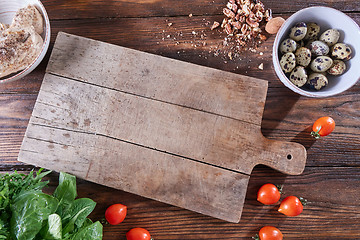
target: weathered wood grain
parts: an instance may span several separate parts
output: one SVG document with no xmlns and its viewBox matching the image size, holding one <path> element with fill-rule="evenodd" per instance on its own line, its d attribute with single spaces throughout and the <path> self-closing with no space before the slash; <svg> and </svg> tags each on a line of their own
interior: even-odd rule
<svg viewBox="0 0 360 240">
<path fill-rule="evenodd" d="M 269 168 L 255 167 L 249 182 L 249 188 L 246 196 L 244 209 L 241 222 L 237 224 L 229 223 L 152 200 L 84 181 L 78 180 L 79 197 L 92 197 L 98 204 L 95 211 L 91 216 L 93 220 L 101 219 L 107 207 L 112 204 L 120 201 L 128 206 L 128 215 L 122 224 L 116 226 L 104 225 L 104 239 L 109 240 L 122 238 L 128 230 L 135 226 L 141 226 L 147 228 L 155 239 L 225 239 L 250 239 L 262 226 L 270 224 L 280 228 L 286 238 L 293 239 L 303 239 L 310 240 L 315 238 L 320 240 L 339 239 L 356 239 L 360 232 L 358 225 L 358 217 L 360 213 L 358 207 L 360 203 L 358 196 L 360 181 L 359 171 L 355 168 L 339 168 L 333 167 L 307 168 L 301 176 L 286 176 Z M 256 201 L 257 191 L 262 184 L 267 183 L 270 179 L 274 184 L 284 184 L 284 197 L 291 195 L 301 196 L 307 199 L 309 203 L 305 206 L 302 214 L 296 217 L 286 217 L 277 212 L 277 205 L 265 206 Z M 51 193 L 57 183 L 58 174 L 51 174 L 51 187 L 47 191 Z"/>
<path fill-rule="evenodd" d="M 192 64 L 134 50 L 68 34 L 60 32 L 46 72 L 64 77 L 139 96 L 164 102 L 212 113 L 250 123 L 260 125 L 267 91 L 267 82 L 262 80 L 202 67 L 197 67 Z"/>
<path fill-rule="evenodd" d="M 223 0 L 217 0 L 205 1 L 197 0 L 193 1 L 189 0 L 184 0 L 180 1 L 174 0 L 109 0 L 105 3 L 100 0 L 77 0 L 75 5 L 73 1 L 65 0 L 48 0 L 43 2 L 49 12 L 49 16 L 53 19 L 95 18 L 113 17 L 140 17 L 187 16 L 190 14 L 203 16 L 210 15 L 222 15 L 222 10 L 226 5 L 227 1 Z M 360 11 L 360 6 L 356 0 L 346 1 L 346 5 L 343 1 L 337 1 L 327 0 L 323 1 L 319 0 L 301 2 L 295 1 L 287 1 L 286 3 L 274 0 L 262 0 L 266 8 L 271 8 L 274 13 L 287 13 L 297 11 L 305 7 L 316 6 L 326 6 L 335 8 L 342 11 Z"/>
<path fill-rule="evenodd" d="M 213 114 L 153 100 L 87 84 L 58 77 L 47 75 L 38 98 L 30 123 L 30 127 L 35 124 L 103 135 L 113 138 L 192 159 L 248 174 L 256 164 L 265 164 L 289 174 L 298 174 L 302 172 L 306 158 L 303 148 L 295 143 L 289 143 L 266 140 L 259 131 L 260 127 L 252 124 Z M 247 103 L 239 101 L 242 106 Z M 287 158 L 291 154 L 291 161 Z"/>
<path fill-rule="evenodd" d="M 249 176 L 196 162 L 162 152 L 116 140 L 98 134 L 84 133 L 76 133 L 72 131 L 62 130 L 36 125 L 30 125 L 18 159 L 25 159 L 28 163 L 73 174 L 83 179 L 144 196 L 211 216 L 223 219 L 232 222 L 239 222 Z M 234 210 L 228 207 L 237 205 Z"/>
<path fill-rule="evenodd" d="M 115 226 L 104 225 L 104 240 L 117 239 L 125 239 L 125 234 L 131 227 L 147 227 L 155 239 L 250 239 L 262 226 L 271 224 L 280 228 L 283 232 L 286 239 L 313 240 L 356 239 L 360 236 L 359 227 L 359 156 L 360 142 L 357 134 L 360 127 L 358 118 L 360 82 L 344 93 L 331 98 L 312 100 L 298 96 L 282 85 L 272 70 L 271 55 L 272 36 L 263 44 L 258 52 L 264 52 L 263 56 L 256 54 L 242 54 L 240 58 L 230 61 L 225 53 L 215 58 L 209 51 L 220 43 L 224 36 L 212 35 L 212 41 L 208 36 L 205 48 L 192 46 L 192 30 L 198 32 L 208 27 L 200 25 L 207 21 L 222 20 L 221 10 L 227 1 L 193 1 L 185 5 L 186 1 L 157 1 L 162 8 L 158 8 L 153 1 L 111 1 L 59 0 L 43 0 L 51 20 L 54 41 L 58 31 L 64 31 L 127 47 L 206 66 L 268 80 L 269 84 L 268 93 L 262 124 L 262 132 L 267 138 L 300 142 L 308 148 L 307 168 L 301 176 L 286 176 L 263 166 L 255 167 L 250 180 L 241 224 L 231 224 L 209 217 L 152 200 L 84 181 L 78 180 L 79 196 L 94 198 L 98 203 L 92 218 L 96 220 L 102 219 L 106 207 L 114 203 L 122 202 L 129 207 L 127 217 L 121 225 Z M 34 167 L 16 161 L 17 156 L 29 116 L 41 84 L 48 58 L 46 58 L 43 64 L 27 77 L 12 83 L 0 85 L 0 94 L 4 97 L 0 104 L 0 171 L 29 170 Z M 269 181 L 285 184 L 285 193 L 304 196 L 311 202 L 300 216 L 293 218 L 286 218 L 277 214 L 275 206 L 264 206 L 257 203 L 254 196 L 261 185 Z M 308 6 L 317 5 L 331 6 L 345 11 L 360 25 L 359 1 L 316 1 L 309 2 L 264 0 L 264 4 L 287 18 L 287 14 Z M 335 132 L 323 139 L 315 142 L 308 136 L 309 128 L 316 117 L 334 114 L 337 124 Z M 167 35 L 175 36 L 180 30 L 184 33 L 179 45 L 172 39 L 167 39 Z M 57 183 L 57 174 L 52 174 L 50 192 Z M 20 102 L 12 105 L 17 117 L 12 116 L 8 104 L 14 101 Z M 265 70 L 259 71 L 257 67 L 263 61 Z M 160 36 L 154 42 L 152 35 Z M 166 25 L 173 22 L 173 29 Z M 192 12 L 194 17 L 187 17 Z M 80 20 L 63 20 L 76 18 Z"/>
</svg>

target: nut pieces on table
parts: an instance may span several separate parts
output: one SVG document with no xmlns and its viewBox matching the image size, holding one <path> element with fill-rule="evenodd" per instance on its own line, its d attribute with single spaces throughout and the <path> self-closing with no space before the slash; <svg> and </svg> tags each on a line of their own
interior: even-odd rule
<svg viewBox="0 0 360 240">
<path fill-rule="evenodd" d="M 257 38 L 262 41 L 266 40 L 266 36 L 264 34 L 260 34 L 264 31 L 260 28 L 268 21 L 272 18 L 272 13 L 271 9 L 265 9 L 264 4 L 259 0 L 252 1 L 250 0 L 229 0 L 226 6 L 223 10 L 224 15 L 227 17 L 222 20 L 221 26 L 217 21 L 211 26 L 211 31 L 220 25 L 229 36 L 235 36 L 236 42 L 240 44 L 240 46 L 245 46 L 249 42 Z"/>
</svg>

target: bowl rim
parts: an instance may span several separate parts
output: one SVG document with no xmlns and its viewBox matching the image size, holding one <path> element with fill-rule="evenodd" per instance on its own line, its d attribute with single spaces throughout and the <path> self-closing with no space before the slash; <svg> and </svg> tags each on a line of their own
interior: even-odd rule
<svg viewBox="0 0 360 240">
<path fill-rule="evenodd" d="M 349 89 L 353 86 L 360 80 L 360 75 L 358 79 L 344 89 L 339 91 L 331 92 L 333 93 L 313 92 L 307 91 L 300 88 L 293 84 L 284 73 L 281 69 L 278 54 L 278 47 L 276 47 L 279 43 L 282 36 L 278 34 L 285 29 L 286 22 L 291 18 L 295 17 L 301 14 L 305 11 L 322 8 L 330 10 L 336 12 L 351 21 L 357 29 L 360 35 L 360 28 L 358 24 L 350 17 L 341 11 L 334 8 L 323 6 L 311 6 L 313 7 L 308 7 L 300 10 L 289 16 L 281 27 L 276 35 L 273 45 L 273 56 L 272 58 L 275 72 L 281 82 L 287 87 L 294 92 L 299 94 L 303 96 L 318 98 L 323 98 L 333 96 L 344 92 Z"/>
<path fill-rule="evenodd" d="M 44 18 L 45 28 L 45 34 L 42 48 L 38 56 L 24 69 L 12 76 L 7 78 L 1 79 L 0 80 L 0 84 L 3 83 L 10 82 L 19 79 L 22 75 L 30 73 L 31 72 L 28 72 L 29 69 L 34 66 L 39 59 L 44 57 L 44 51 L 47 51 L 49 45 L 50 37 L 51 33 L 50 22 L 47 12 L 44 6 L 41 1 L 37 1 L 41 10 L 41 12 Z"/>
</svg>

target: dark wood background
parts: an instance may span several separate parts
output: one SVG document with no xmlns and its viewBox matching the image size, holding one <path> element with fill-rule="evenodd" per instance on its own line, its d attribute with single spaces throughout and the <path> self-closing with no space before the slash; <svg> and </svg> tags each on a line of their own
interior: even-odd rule
<svg viewBox="0 0 360 240">
<path fill-rule="evenodd" d="M 322 99 L 313 99 L 299 96 L 288 89 L 278 80 L 272 67 L 271 50 L 275 36 L 271 36 L 254 52 L 248 51 L 241 54 L 238 58 L 230 60 L 222 43 L 225 36 L 220 30 L 210 31 L 211 22 L 223 20 L 222 9 L 227 2 L 223 0 L 102 0 L 43 0 L 51 20 L 52 40 L 48 54 L 38 68 L 25 78 L 14 82 L 0 85 L 0 172 L 30 171 L 34 166 L 25 165 L 17 161 L 18 152 L 39 90 L 56 34 L 62 31 L 201 65 L 268 80 L 269 88 L 262 125 L 262 132 L 267 138 L 299 142 L 308 149 L 308 157 L 305 172 L 299 176 L 287 176 L 264 166 L 257 166 L 252 173 L 250 180 L 241 221 L 236 225 L 138 196 L 87 182 L 79 179 L 78 184 L 79 196 L 93 198 L 98 204 L 92 216 L 93 221 L 103 218 L 105 210 L 111 204 L 120 202 L 128 206 L 128 215 L 124 222 L 117 226 L 104 225 L 104 240 L 125 239 L 125 234 L 131 227 L 146 227 L 155 239 L 251 239 L 263 225 L 272 225 L 281 229 L 286 239 L 360 239 L 360 82 L 341 95 Z M 259 187 L 268 182 L 284 185 L 285 195 L 298 195 L 309 200 L 302 214 L 296 217 L 287 217 L 277 212 L 277 206 L 264 206 L 256 201 L 256 194 Z M 332 7 L 343 11 L 360 24 L 360 5 L 358 0 L 334 1 L 293 1 L 263 0 L 265 6 L 273 10 L 274 15 L 286 18 L 296 11 L 306 7 L 320 5 Z M 315 141 L 308 135 L 313 121 L 322 116 L 332 116 L 336 122 L 336 130 L 326 138 Z M 57 184 L 58 173 L 52 173 L 50 177 L 50 193 Z M 260 63 L 264 63 L 264 70 L 257 69 Z"/>
</svg>

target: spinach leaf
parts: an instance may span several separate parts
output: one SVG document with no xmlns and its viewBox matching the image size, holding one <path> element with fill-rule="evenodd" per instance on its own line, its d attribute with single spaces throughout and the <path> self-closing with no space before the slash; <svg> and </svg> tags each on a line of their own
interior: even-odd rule
<svg viewBox="0 0 360 240">
<path fill-rule="evenodd" d="M 63 230 L 63 236 L 74 231 L 75 227 L 80 228 L 83 224 L 87 217 L 94 209 L 96 205 L 96 203 L 92 200 L 88 198 L 82 198 L 75 200 L 71 206 L 63 219 L 63 225 L 65 226 Z"/>
<path fill-rule="evenodd" d="M 35 176 L 33 170 L 27 175 L 16 172 L 16 171 L 12 173 L 0 174 L 0 239 L 5 239 L 10 240 L 10 221 L 12 213 L 10 206 L 16 197 L 28 191 L 41 191 L 48 183 L 48 181 L 42 181 L 42 178 L 49 174 L 52 171 L 43 172 L 42 173 L 43 169 L 39 169 Z"/>
<path fill-rule="evenodd" d="M 29 191 L 19 195 L 14 201 L 15 202 L 11 205 L 12 215 L 10 223 L 10 229 L 12 237 L 19 240 L 32 240 L 41 229 L 43 221 L 48 219 L 49 215 L 55 212 L 58 206 L 58 200 L 52 196 L 33 190 L 34 191 Z"/>
<path fill-rule="evenodd" d="M 57 198 L 60 202 L 58 210 L 56 211 L 63 219 L 64 215 L 64 214 L 74 201 L 77 195 L 76 188 L 76 177 L 66 173 L 62 172 L 61 171 L 59 178 L 59 184 L 55 191 L 54 190 L 53 196 Z"/>
<path fill-rule="evenodd" d="M 82 240 L 86 239 L 97 240 L 101 240 L 103 236 L 103 228 L 102 224 L 98 221 L 88 226 L 81 228 L 78 233 L 77 233 L 70 239 L 73 240 Z"/>
<path fill-rule="evenodd" d="M 49 240 L 61 240 L 62 238 L 62 228 L 61 217 L 57 214 L 56 213 L 49 215 L 49 216 L 46 224 L 41 231 L 42 239 Z"/>
<path fill-rule="evenodd" d="M 86 218 L 82 226 L 82 227 L 86 227 L 91 225 L 92 224 L 93 224 L 92 220 L 88 218 Z"/>
</svg>

